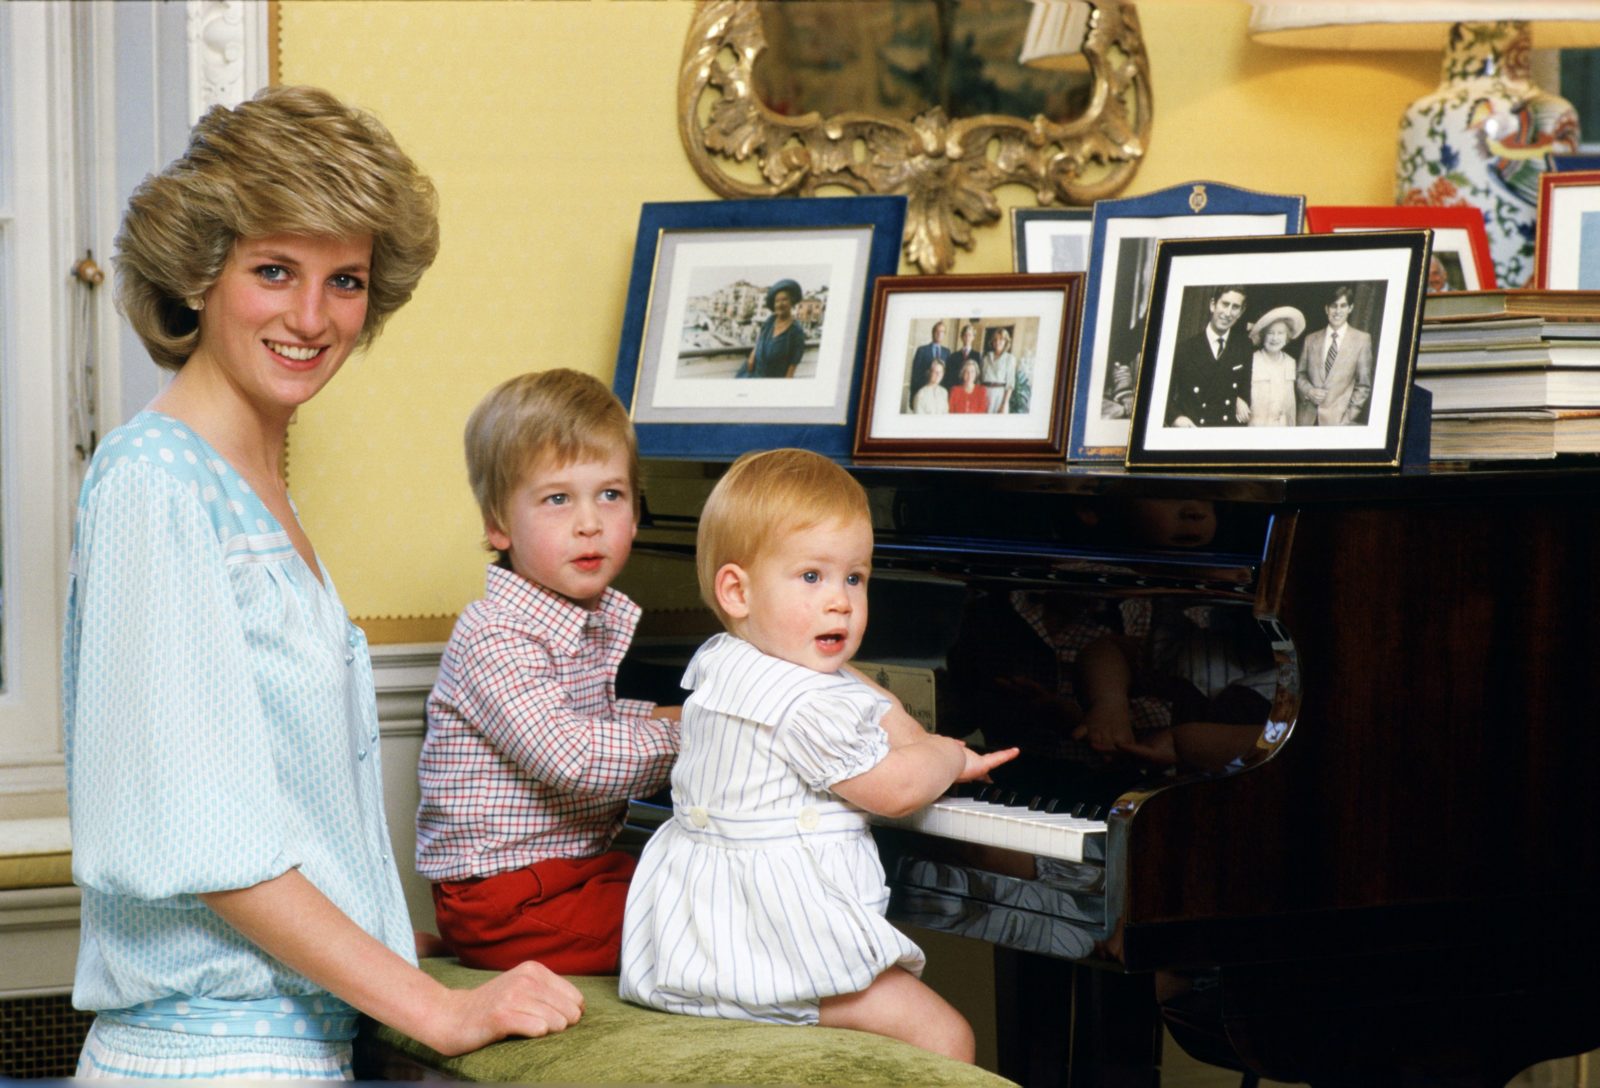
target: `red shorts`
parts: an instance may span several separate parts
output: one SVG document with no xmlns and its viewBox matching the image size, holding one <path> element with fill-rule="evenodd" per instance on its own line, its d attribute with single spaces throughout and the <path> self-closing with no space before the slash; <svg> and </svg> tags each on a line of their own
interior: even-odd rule
<svg viewBox="0 0 1600 1088">
<path fill-rule="evenodd" d="M 440 936 L 465 966 L 504 971 L 526 960 L 534 960 L 562 975 L 614 975 L 618 969 L 624 903 L 637 860 L 630 854 L 614 851 L 586 859 L 553 859 L 484 879 L 434 883 L 433 894 Z"/>
</svg>

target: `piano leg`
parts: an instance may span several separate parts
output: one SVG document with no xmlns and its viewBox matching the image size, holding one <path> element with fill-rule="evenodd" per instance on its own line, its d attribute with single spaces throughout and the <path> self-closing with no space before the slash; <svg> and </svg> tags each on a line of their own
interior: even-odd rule
<svg viewBox="0 0 1600 1088">
<path fill-rule="evenodd" d="M 1160 1082 L 1161 1024 L 1150 974 L 1132 975 L 1086 968 L 1065 960 L 999 947 L 995 949 L 997 1043 L 999 1072 L 1027 1088 L 1158 1088 Z M 1062 1017 L 1061 1001 L 1069 1002 L 1066 1016 Z"/>
</svg>

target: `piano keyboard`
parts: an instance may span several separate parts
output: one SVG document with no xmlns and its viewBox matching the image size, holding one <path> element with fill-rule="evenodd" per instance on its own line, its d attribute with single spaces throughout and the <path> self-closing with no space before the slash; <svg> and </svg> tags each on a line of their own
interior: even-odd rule
<svg viewBox="0 0 1600 1088">
<path fill-rule="evenodd" d="M 943 838 L 1008 849 L 1061 860 L 1077 862 L 1103 859 L 1106 821 L 1061 813 L 1053 813 L 972 797 L 945 797 L 914 813 L 898 819 L 872 815 L 873 824 L 897 827 Z"/>
</svg>

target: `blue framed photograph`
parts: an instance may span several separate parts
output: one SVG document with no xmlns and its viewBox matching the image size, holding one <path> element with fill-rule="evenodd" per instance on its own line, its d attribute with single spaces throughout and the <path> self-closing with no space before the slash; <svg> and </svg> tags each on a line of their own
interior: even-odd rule
<svg viewBox="0 0 1600 1088">
<path fill-rule="evenodd" d="M 754 449 L 793 445 L 843 459 L 851 454 L 870 296 L 876 277 L 897 272 L 906 203 L 902 196 L 647 203 L 642 207 L 613 389 L 632 414 L 642 455 L 706 458 L 734 457 Z"/>
<path fill-rule="evenodd" d="M 1012 230 L 1013 270 L 1019 273 L 1080 273 L 1088 270 L 1092 223 L 1092 208 L 1011 208 Z"/>
<path fill-rule="evenodd" d="M 1578 152 L 1580 153 L 1550 153 L 1546 156 L 1550 170 L 1554 172 L 1565 172 L 1584 171 L 1600 169 L 1600 154 Z"/>
<path fill-rule="evenodd" d="M 1069 429 L 1069 460 L 1124 460 L 1143 350 L 1158 242 L 1168 239 L 1300 234 L 1302 227 L 1305 197 L 1261 193 L 1211 182 L 1190 182 L 1138 197 L 1098 201 L 1094 207 L 1090 259 Z"/>
</svg>

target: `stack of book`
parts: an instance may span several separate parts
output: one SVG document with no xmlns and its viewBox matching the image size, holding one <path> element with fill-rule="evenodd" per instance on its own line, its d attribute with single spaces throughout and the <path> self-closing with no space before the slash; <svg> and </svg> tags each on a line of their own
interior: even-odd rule
<svg viewBox="0 0 1600 1088">
<path fill-rule="evenodd" d="M 1563 453 L 1600 453 L 1600 292 L 1512 289 L 1428 295 L 1419 339 L 1415 383 L 1432 393 L 1431 457 L 1435 460 L 1550 458 Z"/>
</svg>

